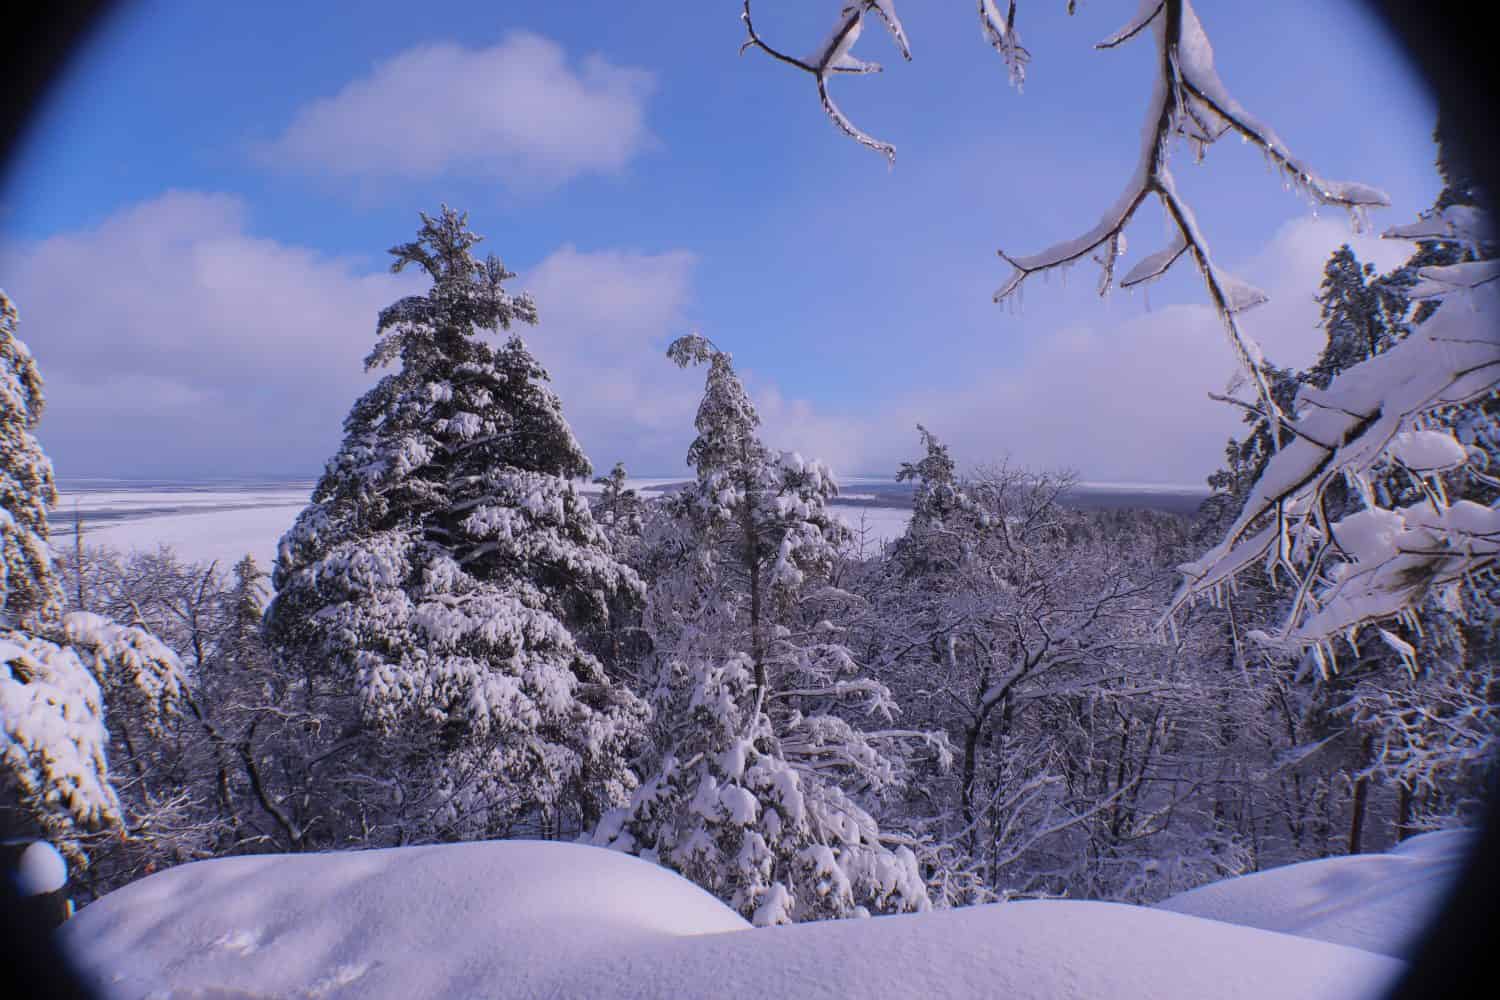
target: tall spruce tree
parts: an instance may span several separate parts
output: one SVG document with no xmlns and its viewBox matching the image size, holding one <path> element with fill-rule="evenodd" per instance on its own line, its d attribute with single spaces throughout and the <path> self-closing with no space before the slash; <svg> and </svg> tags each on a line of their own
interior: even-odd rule
<svg viewBox="0 0 1500 1000">
<path fill-rule="evenodd" d="M 107 763 L 111 734 L 104 724 L 105 693 L 117 692 L 121 700 L 138 706 L 151 735 L 159 735 L 162 718 L 175 710 L 183 681 L 179 659 L 144 629 L 120 626 L 99 616 L 81 612 L 62 614 L 62 593 L 53 571 L 46 511 L 57 501 L 52 466 L 33 433 L 44 408 L 43 384 L 35 362 L 17 334 L 18 314 L 10 299 L 0 291 L 0 836 L 21 834 L 46 836 L 78 864 L 87 864 L 87 835 L 126 822 Z"/>
<path fill-rule="evenodd" d="M 1405 334 L 1404 317 L 1409 304 L 1407 298 L 1387 281 L 1376 276 L 1374 265 L 1361 262 L 1346 243 L 1333 253 L 1326 265 L 1317 300 L 1320 306 L 1320 324 L 1328 339 L 1320 357 L 1307 374 L 1307 381 L 1325 390 L 1338 373 L 1389 348 Z"/>
<path fill-rule="evenodd" d="M 119 802 L 108 780 L 102 695 L 95 679 L 74 653 L 34 633 L 60 610 L 62 600 L 48 545 L 47 509 L 57 500 L 51 464 L 33 433 L 44 409 L 43 381 L 26 345 L 18 337 L 19 317 L 9 297 L 0 291 L 0 835 L 40 832 L 78 858 L 77 836 L 119 820 Z"/>
<path fill-rule="evenodd" d="M 0 291 L 0 609 L 0 625 L 11 623 L 24 627 L 59 612 L 62 601 L 60 586 L 53 573 L 48 538 L 47 510 L 58 501 L 52 466 L 33 433 L 45 405 L 41 375 L 27 347 L 18 337 L 19 316 L 10 298 Z"/>
<path fill-rule="evenodd" d="M 896 709 L 888 688 L 861 671 L 832 620 L 850 596 L 829 586 L 830 570 L 847 530 L 824 506 L 837 487 L 825 466 L 792 453 L 774 454 L 758 439 L 758 417 L 727 355 L 698 335 L 674 341 L 668 355 L 680 365 L 708 363 L 709 373 L 688 458 L 696 480 L 668 501 L 669 513 L 653 542 L 659 554 L 645 621 L 655 643 L 657 746 L 642 772 L 650 775 L 626 807 L 604 817 L 594 841 L 652 859 L 682 873 L 761 925 L 866 913 L 922 910 L 931 905 L 914 855 L 907 847 L 892 847 L 869 810 L 904 779 L 911 742 L 929 734 L 864 726 L 891 721 Z"/>
<path fill-rule="evenodd" d="M 503 287 L 513 276 L 494 255 L 479 261 L 465 216 L 444 206 L 439 216 L 423 216 L 418 239 L 392 248 L 393 272 L 419 266 L 433 282 L 427 293 L 402 299 L 383 311 L 367 368 L 398 365 L 355 404 L 345 423 L 345 438 L 299 518 L 280 543 L 267 622 L 276 648 L 301 666 L 309 684 L 356 696 L 359 716 L 345 729 L 364 736 L 387 770 L 394 840 L 494 835 L 523 830 L 554 833 L 571 824 L 592 824 L 601 810 L 624 801 L 636 783 L 625 761 L 644 725 L 645 704 L 610 679 L 601 663 L 574 635 L 605 626 L 611 600 L 638 596 L 642 587 L 632 571 L 618 562 L 572 481 L 591 471 L 541 367 L 516 335 L 495 349 L 481 335 L 537 320 L 532 300 Z"/>
</svg>

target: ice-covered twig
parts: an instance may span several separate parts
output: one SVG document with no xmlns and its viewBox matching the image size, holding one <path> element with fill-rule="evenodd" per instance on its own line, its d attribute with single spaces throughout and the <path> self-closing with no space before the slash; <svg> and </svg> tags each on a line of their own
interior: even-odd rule
<svg viewBox="0 0 1500 1000">
<path fill-rule="evenodd" d="M 1189 247 L 1179 232 L 1167 247 L 1144 258 L 1133 267 L 1120 282 L 1120 288 L 1129 288 L 1150 282 L 1164 274 Z"/>
<path fill-rule="evenodd" d="M 1357 212 L 1366 207 L 1389 203 L 1383 194 L 1365 185 L 1327 181 L 1294 156 L 1271 128 L 1249 114 L 1225 89 L 1214 67 L 1212 49 L 1189 0 L 1142 0 L 1136 14 L 1123 28 L 1097 45 L 1103 49 L 1114 48 L 1151 28 L 1157 43 L 1159 73 L 1143 127 L 1138 161 L 1123 194 L 1095 226 L 1082 235 L 1029 256 L 1013 256 L 1002 250 L 999 255 L 1015 270 L 994 296 L 998 303 L 1015 294 L 1031 274 L 1065 267 L 1089 255 L 1102 265 L 1101 295 L 1112 285 L 1116 248 L 1123 245 L 1124 232 L 1144 201 L 1155 196 L 1176 232 L 1170 245 L 1131 268 L 1121 286 L 1131 287 L 1161 276 L 1181 257 L 1190 253 L 1204 281 L 1236 357 L 1254 383 L 1263 408 L 1278 422 L 1282 420 L 1262 372 L 1259 346 L 1240 329 L 1234 315 L 1265 301 L 1266 295 L 1219 269 L 1188 205 L 1176 189 L 1169 166 L 1171 138 L 1180 134 L 1201 150 L 1232 130 L 1258 146 L 1296 185 L 1320 203 L 1343 206 Z"/>
<path fill-rule="evenodd" d="M 1383 233 L 1383 237 L 1416 240 L 1439 240 L 1456 243 L 1477 251 L 1483 244 L 1494 241 L 1494 236 L 1485 213 L 1471 206 L 1451 205 L 1444 209 L 1427 214 L 1415 222 L 1390 228 Z"/>
<path fill-rule="evenodd" d="M 1104 49 L 1117 47 L 1137 35 L 1152 23 L 1161 12 L 1166 0 L 1141 0 L 1137 13 L 1127 24 L 1108 38 L 1096 44 L 1095 48 Z"/>
<path fill-rule="evenodd" d="M 808 58 L 800 59 L 773 48 L 762 39 L 754 28 L 749 0 L 744 0 L 741 18 L 749 37 L 741 47 L 741 53 L 751 48 L 758 48 L 774 58 L 811 75 L 815 78 L 820 101 L 829 118 L 841 131 L 861 144 L 883 154 L 889 162 L 894 162 L 895 147 L 866 133 L 851 122 L 832 99 L 828 86 L 829 77 L 835 73 L 866 74 L 882 71 L 879 64 L 858 59 L 849 52 L 861 34 L 865 15 L 872 11 L 884 22 L 905 59 L 910 60 L 911 54 L 905 31 L 894 9 L 894 0 L 846 0 L 835 25 L 827 40 Z"/>
<path fill-rule="evenodd" d="M 771 46 L 759 35 L 753 24 L 749 0 L 744 0 L 741 17 L 748 35 L 740 52 L 756 47 L 775 59 L 813 76 L 824 111 L 839 130 L 861 144 L 884 155 L 890 163 L 894 163 L 895 147 L 866 133 L 850 121 L 833 100 L 828 87 L 829 78 L 836 73 L 867 74 L 881 71 L 881 65 L 852 56 L 850 50 L 861 34 L 865 15 L 872 12 L 884 23 L 904 59 L 911 61 L 910 46 L 903 26 L 895 10 L 894 0 L 845 0 L 834 28 L 825 42 L 806 58 L 798 58 Z M 1012 84 L 1018 87 L 1023 83 L 1030 54 L 1021 44 L 1015 25 L 1017 0 L 1009 0 L 1003 15 L 997 0 L 976 0 L 983 38 L 1000 54 L 1006 65 Z M 1076 0 L 1068 0 L 1067 10 L 1070 15 L 1076 11 Z"/>
<path fill-rule="evenodd" d="M 1007 67 L 1012 84 L 1018 88 L 1023 84 L 1030 53 L 1022 46 L 1015 28 L 1016 0 L 1009 0 L 1006 14 L 1002 16 L 995 0 L 978 0 L 978 9 L 983 37 L 1001 56 Z"/>
</svg>

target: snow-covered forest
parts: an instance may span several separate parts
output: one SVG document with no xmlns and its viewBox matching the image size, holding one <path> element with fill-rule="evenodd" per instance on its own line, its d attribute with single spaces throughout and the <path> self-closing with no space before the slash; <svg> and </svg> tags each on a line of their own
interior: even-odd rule
<svg viewBox="0 0 1500 1000">
<path fill-rule="evenodd" d="M 776 960 L 852 992 L 923 970 L 932 995 L 963 995 L 1000 973 L 975 942 L 1141 938 L 1141 995 L 1170 968 L 1149 942 L 1178 934 L 1264 967 L 1249 996 L 1377 987 L 1397 966 L 1493 781 L 1495 737 L 1500 734 L 1500 344 L 1496 246 L 1480 190 L 1455 150 L 1436 135 L 1442 193 L 1429 212 L 1384 234 L 1411 246 L 1403 266 L 1383 273 L 1346 245 L 1327 259 L 1319 287 L 1318 361 L 1304 371 L 1278 367 L 1240 321 L 1266 295 L 1225 271 L 1173 179 L 1171 158 L 1231 134 L 1257 145 L 1313 201 L 1361 219 L 1384 202 L 1379 190 L 1327 180 L 1240 106 L 1214 69 L 1213 54 L 1189 0 L 1151 0 L 1105 46 L 1155 43 L 1160 65 L 1138 159 L 1119 202 L 1083 235 L 1034 254 L 1001 253 L 1010 271 L 996 299 L 1011 297 L 1032 274 L 1094 261 L 1102 291 L 1157 279 L 1184 258 L 1217 312 L 1239 383 L 1221 398 L 1244 413 L 1197 514 L 1085 509 L 1064 502 L 1077 476 L 996 457 L 962 468 L 938 434 L 911 427 L 909 461 L 889 471 L 915 488 L 912 518 L 899 539 L 867 545 L 830 507 L 837 476 L 797 440 L 769 440 L 733 356 L 735 345 L 684 330 L 659 360 L 702 387 L 682 489 L 647 498 L 610 455 L 586 456 L 527 334 L 549 304 L 533 300 L 464 213 L 448 205 L 388 252 L 426 287 L 371 316 L 376 382 L 353 404 L 308 505 L 282 535 L 274 565 L 191 563 L 170 550 L 125 552 L 48 540 L 53 466 L 36 440 L 44 381 L 22 338 L 25 303 L 0 296 L 0 833 L 53 843 L 69 864 L 77 916 L 64 932 L 125 989 L 262 989 L 280 995 L 492 994 L 345 944 L 275 976 L 237 980 L 222 954 L 250 955 L 268 923 L 146 944 L 131 920 L 168 922 L 173 905 L 267 922 L 301 905 L 266 893 L 310 893 L 309 929 L 337 924 L 336 904 L 384 909 L 462 899 L 488 933 L 516 936 L 517 994 L 600 995 L 617 972 L 548 950 L 583 948 L 526 928 L 536 911 L 560 923 L 587 915 L 579 939 L 640 950 L 686 990 L 775 971 L 729 931 L 848 919 L 925 914 L 906 931 L 751 931 Z M 906 55 L 906 36 L 891 0 L 852 0 L 811 57 L 762 37 L 744 3 L 748 53 L 811 75 L 837 130 L 886 157 L 896 151 L 842 113 L 829 86 L 879 68 L 852 54 L 863 28 L 886 27 Z M 1409 914 L 1385 900 L 1333 930 L 1278 913 L 1245 914 L 1290 891 L 1268 882 L 1285 866 L 1378 854 L 1387 868 L 1352 868 L 1350 894 L 1410 863 Z M 985 37 L 1019 84 L 1030 57 L 1017 34 L 1017 5 L 977 4 Z M 1169 223 L 1170 241 L 1128 263 L 1124 229 L 1154 201 Z M 1060 974 L 1034 954 L 1003 974 L 1018 996 Z M 1176 970 L 1181 995 L 1209 995 L 1213 963 Z M 409 848 L 310 868 L 304 854 Z M 378 903 L 350 892 L 351 878 L 379 879 Z M 472 842 L 554 841 L 480 855 Z M 489 884 L 525 887 L 512 902 L 476 891 Z M 182 971 L 180 981 L 140 965 L 145 955 Z M 724 935 L 692 952 L 675 937 Z M 902 973 L 899 946 L 928 956 Z M 1221 920 L 1263 936 L 1219 937 Z"/>
</svg>

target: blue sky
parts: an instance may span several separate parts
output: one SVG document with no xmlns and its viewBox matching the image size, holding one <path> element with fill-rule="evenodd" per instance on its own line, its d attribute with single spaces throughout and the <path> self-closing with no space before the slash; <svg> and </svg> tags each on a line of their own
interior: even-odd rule
<svg viewBox="0 0 1500 1000">
<path fill-rule="evenodd" d="M 762 410 L 770 443 L 826 458 L 840 473 L 888 474 L 915 449 L 918 419 L 949 440 L 964 463 L 1011 460 L 1105 480 L 1197 482 L 1212 469 L 1238 416 L 1205 399 L 1232 374 L 1232 359 L 1190 273 L 1171 276 L 1149 295 L 1094 297 L 1092 273 L 1029 286 L 1020 312 L 990 303 L 1007 270 L 994 251 L 1030 252 L 1086 229 L 1115 199 L 1131 167 L 1150 83 L 1150 39 L 1105 53 L 1091 47 L 1129 17 L 1135 4 L 1095 0 L 1070 19 L 1057 2 L 1023 2 L 1019 27 L 1033 58 L 1023 94 L 1015 93 L 966 4 L 899 4 L 916 57 L 906 64 L 872 24 L 858 50 L 888 67 L 880 76 L 836 80 L 836 96 L 855 122 L 899 147 L 895 168 L 836 133 L 819 109 L 811 80 L 756 53 L 735 55 L 743 36 L 735 0 L 642 4 L 263 3 L 251 6 L 155 1 L 125 5 L 101 31 L 50 101 L 0 192 L 0 280 L 22 309 L 22 331 L 48 377 L 50 406 L 40 431 L 61 476 L 239 476 L 314 473 L 337 445 L 341 417 L 368 380 L 360 368 L 381 305 L 420 286 L 385 274 L 384 249 L 413 234 L 419 209 L 459 206 L 538 300 L 543 325 L 525 336 L 551 369 L 568 414 L 598 468 L 623 458 L 640 475 L 681 471 L 702 375 L 673 370 L 661 354 L 671 337 L 696 328 L 733 353 Z M 1327 177 L 1367 181 L 1392 195 L 1374 229 L 1409 220 L 1435 197 L 1431 106 L 1397 53 L 1356 3 L 1198 2 L 1225 84 Z M 1306 364 L 1322 344 L 1311 299 L 1325 255 L 1345 239 L 1384 267 L 1406 251 L 1309 211 L 1249 148 L 1225 140 L 1197 167 L 1181 152 L 1176 170 L 1220 261 L 1274 296 L 1245 322 L 1278 363 Z M 768 41 L 809 52 L 831 25 L 838 3 L 760 0 L 756 21 Z M 1149 252 L 1164 232 L 1153 208 L 1130 231 L 1137 253 Z"/>
</svg>

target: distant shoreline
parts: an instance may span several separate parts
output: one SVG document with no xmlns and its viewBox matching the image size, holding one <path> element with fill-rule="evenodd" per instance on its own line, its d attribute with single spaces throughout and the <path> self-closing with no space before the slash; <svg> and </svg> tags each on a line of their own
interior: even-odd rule
<svg viewBox="0 0 1500 1000">
<path fill-rule="evenodd" d="M 48 518 L 55 535 L 73 534 L 74 505 L 85 528 L 169 516 L 185 516 L 255 510 L 296 503 L 296 496 L 309 497 L 316 481 L 309 479 L 208 479 L 198 480 L 77 478 L 58 482 L 62 499 Z M 1147 509 L 1192 516 L 1210 495 L 1209 489 L 1178 485 L 1083 482 L 1068 491 L 1060 498 L 1065 507 L 1100 510 Z M 847 510 L 911 510 L 914 487 L 909 483 L 860 477 L 846 485 L 847 494 L 832 499 L 831 506 Z M 647 496 L 670 494 L 687 486 L 691 480 L 641 480 L 638 489 Z M 176 498 L 204 497 L 197 503 L 173 503 Z M 592 483 L 582 483 L 585 492 L 596 492 Z M 148 502 L 141 495 L 153 495 Z"/>
</svg>

